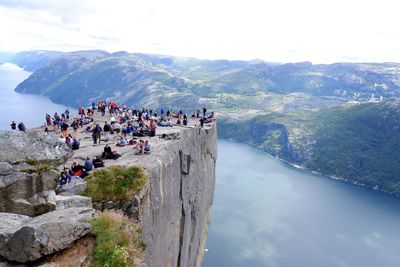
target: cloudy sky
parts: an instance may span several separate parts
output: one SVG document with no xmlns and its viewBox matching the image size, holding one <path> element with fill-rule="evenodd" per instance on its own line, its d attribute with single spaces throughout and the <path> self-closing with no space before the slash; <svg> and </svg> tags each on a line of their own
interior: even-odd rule
<svg viewBox="0 0 400 267">
<path fill-rule="evenodd" d="M 315 63 L 325 63 L 343 61 L 361 62 L 370 61 L 400 61 L 400 5 L 393 0 L 224 0 L 67 0 L 0 0 L 0 20 L 1 28 L 0 51 L 12 51 L 40 49 L 69 51 L 87 49 L 103 49 L 111 52 L 123 50 L 131 52 L 153 53 L 214 59 L 220 58 L 233 59 L 261 59 L 278 62 L 311 61 Z"/>
</svg>

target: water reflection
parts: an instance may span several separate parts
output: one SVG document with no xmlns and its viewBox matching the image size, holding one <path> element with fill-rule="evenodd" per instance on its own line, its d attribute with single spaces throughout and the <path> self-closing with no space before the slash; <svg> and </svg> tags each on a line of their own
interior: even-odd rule
<svg viewBox="0 0 400 267">
<path fill-rule="evenodd" d="M 219 155 L 217 165 L 217 180 L 212 218 L 208 238 L 208 251 L 205 258 L 204 266 L 318 266 L 400 266 L 400 256 L 397 251 L 400 246 L 400 230 L 398 226 L 400 219 L 400 199 L 381 193 L 314 175 L 291 167 L 260 151 L 245 145 L 219 140 Z"/>
</svg>

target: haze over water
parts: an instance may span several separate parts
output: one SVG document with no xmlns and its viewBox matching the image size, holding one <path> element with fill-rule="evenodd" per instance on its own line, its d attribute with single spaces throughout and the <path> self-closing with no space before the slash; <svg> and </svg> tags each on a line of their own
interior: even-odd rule
<svg viewBox="0 0 400 267">
<path fill-rule="evenodd" d="M 333 180 L 297 169 L 279 161 L 268 154 L 246 145 L 219 140 L 215 197 L 208 237 L 208 250 L 205 257 L 204 267 L 228 266 L 233 267 L 256 267 L 260 266 L 285 267 L 329 267 L 333 266 L 372 267 L 400 267 L 400 199 L 383 193 Z"/>
<path fill-rule="evenodd" d="M 16 93 L 14 90 L 17 85 L 25 79 L 29 77 L 30 72 L 24 71 L 15 65 L 6 63 L 8 64 L 0 65 L 0 130 L 10 130 L 10 123 L 14 120 L 17 124 L 22 121 L 27 127 L 36 127 L 42 125 L 45 121 L 45 114 L 48 113 L 52 115 L 56 112 L 60 114 L 66 110 L 66 106 L 56 104 L 52 102 L 46 97 L 34 95 Z"/>
</svg>

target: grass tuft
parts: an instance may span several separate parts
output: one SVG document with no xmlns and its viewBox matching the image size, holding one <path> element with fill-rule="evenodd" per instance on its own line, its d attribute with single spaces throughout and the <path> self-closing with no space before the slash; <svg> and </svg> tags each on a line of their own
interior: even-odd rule
<svg viewBox="0 0 400 267">
<path fill-rule="evenodd" d="M 120 213 L 114 211 L 102 212 L 96 219 L 91 221 L 92 228 L 91 233 L 96 236 L 96 246 L 93 255 L 92 267 L 131 267 L 135 266 L 135 262 L 139 262 L 143 251 L 145 247 L 144 243 L 140 238 L 141 229 L 138 225 L 129 220 L 129 218 Z"/>
<path fill-rule="evenodd" d="M 133 166 L 131 167 L 111 166 L 94 172 L 84 179 L 87 181 L 87 189 L 85 194 L 90 197 L 96 202 L 105 201 L 113 201 L 126 200 L 141 189 L 142 189 L 146 182 L 147 178 L 143 171 L 140 167 Z"/>
</svg>

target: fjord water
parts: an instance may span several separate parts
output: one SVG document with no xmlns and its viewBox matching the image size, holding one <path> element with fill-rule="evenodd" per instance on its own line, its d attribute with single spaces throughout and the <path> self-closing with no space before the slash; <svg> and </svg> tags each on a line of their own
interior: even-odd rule
<svg viewBox="0 0 400 267">
<path fill-rule="evenodd" d="M 42 125 L 45 121 L 45 113 L 53 114 L 58 111 L 60 115 L 66 108 L 65 106 L 52 103 L 47 97 L 25 94 L 21 94 L 14 91 L 15 87 L 21 82 L 28 77 L 32 73 L 24 71 L 15 65 L 11 64 L 2 64 L 0 67 L 0 130 L 10 130 L 10 125 L 13 120 L 17 123 L 22 122 L 28 127 L 36 127 Z"/>
<path fill-rule="evenodd" d="M 400 267 L 400 199 L 380 192 L 315 175 L 288 165 L 261 151 L 246 145 L 218 140 L 217 180 L 211 222 L 208 234 L 207 250 L 203 267 L 257 267 L 261 266 L 282 267 L 315 267 L 346 266 L 375 267 L 379 266 L 392 267 Z"/>
</svg>

